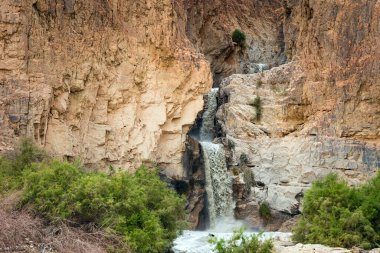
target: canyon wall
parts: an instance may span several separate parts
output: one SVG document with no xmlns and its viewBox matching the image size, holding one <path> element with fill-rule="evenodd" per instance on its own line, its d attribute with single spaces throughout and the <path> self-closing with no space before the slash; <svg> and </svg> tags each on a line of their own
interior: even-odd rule
<svg viewBox="0 0 380 253">
<path fill-rule="evenodd" d="M 238 174 L 235 178 L 235 191 L 238 216 L 255 218 L 259 204 L 265 201 L 279 214 L 294 215 L 299 213 L 302 194 L 314 180 L 330 172 L 336 172 L 352 184 L 358 184 L 368 179 L 380 165 L 380 42 L 380 2 L 376 0 L 281 0 L 228 1 L 172 0 L 2 0 L 0 6 L 0 152 L 11 151 L 21 136 L 29 136 L 53 154 L 72 160 L 79 158 L 91 169 L 104 169 L 109 165 L 131 169 L 143 162 L 157 163 L 169 177 L 190 179 L 193 188 L 188 206 L 196 228 L 205 215 L 204 182 L 201 151 L 195 141 L 187 139 L 192 147 L 183 159 L 187 135 L 203 105 L 203 95 L 209 91 L 212 85 L 219 86 L 218 141 L 225 145 L 229 168 Z M 231 32 L 238 28 L 248 36 L 243 46 L 232 42 Z M 257 114 L 259 107 L 254 99 L 259 95 L 261 99 L 261 117 Z M 187 171 L 183 169 L 183 162 L 187 165 Z M 199 117 L 195 127 L 201 122 Z"/>
<path fill-rule="evenodd" d="M 167 0 L 126 1 L 114 0 L 109 1 L 97 0 L 2 0 L 0 15 L 0 151 L 11 150 L 20 136 L 29 136 L 53 154 L 70 159 L 81 158 L 86 165 L 95 169 L 101 169 L 111 164 L 116 167 L 133 168 L 142 162 L 152 161 L 158 163 L 171 176 L 183 176 L 181 161 L 186 135 L 196 116 L 203 106 L 203 95 L 210 89 L 212 81 L 209 64 L 201 54 L 196 51 L 185 35 L 186 14 L 182 4 Z"/>
<path fill-rule="evenodd" d="M 221 85 L 220 97 L 221 105 L 217 116 L 223 138 L 221 140 L 229 151 L 228 160 L 230 168 L 240 173 L 235 180 L 235 191 L 238 199 L 236 213 L 238 217 L 247 218 L 257 225 L 278 228 L 278 224 L 268 224 L 259 219 L 258 209 L 261 203 L 267 202 L 280 222 L 292 215 L 298 214 L 303 207 L 299 205 L 304 191 L 310 187 L 313 181 L 333 171 L 353 185 L 362 183 L 372 177 L 380 165 L 380 43 L 380 1 L 328 1 L 290 0 L 283 1 L 284 11 L 284 40 L 287 63 L 264 72 L 250 75 L 234 75 L 224 80 Z M 256 102 L 258 96 L 262 102 Z"/>
<path fill-rule="evenodd" d="M 267 68 L 271 65 L 276 65 L 285 61 L 284 46 L 283 42 L 284 38 L 282 22 L 283 10 L 280 0 L 226 1 L 217 0 L 213 1 L 189 0 L 184 1 L 187 14 L 187 22 L 186 31 L 191 42 L 195 45 L 196 49 L 203 53 L 211 64 L 214 80 L 214 86 L 218 86 L 224 77 L 237 73 L 253 73 L 258 72 L 262 67 Z M 243 46 L 232 42 L 231 35 L 235 29 L 239 29 L 246 34 L 246 40 Z"/>
</svg>

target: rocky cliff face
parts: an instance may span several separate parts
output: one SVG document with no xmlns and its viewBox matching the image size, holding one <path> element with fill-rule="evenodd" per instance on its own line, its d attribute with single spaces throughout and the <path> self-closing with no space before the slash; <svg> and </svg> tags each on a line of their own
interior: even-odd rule
<svg viewBox="0 0 380 253">
<path fill-rule="evenodd" d="M 283 218 L 282 214 L 295 215 L 301 210 L 300 203 L 303 191 L 310 187 L 311 182 L 331 172 L 337 173 L 352 184 L 359 184 L 372 175 L 380 165 L 380 120 L 379 45 L 376 41 L 380 40 L 380 5 L 378 1 L 301 1 L 284 1 L 284 35 L 285 47 L 288 63 L 259 74 L 249 75 L 234 75 L 224 80 L 221 86 L 220 99 L 225 103 L 219 108 L 218 119 L 224 138 L 222 140 L 230 152 L 228 157 L 230 166 L 241 172 L 237 179 L 236 185 L 238 196 L 237 214 L 241 217 L 248 217 L 255 223 L 261 226 L 257 211 L 259 204 L 267 201 L 279 220 Z M 243 178 L 246 170 L 252 171 L 254 175 L 252 182 L 245 182 Z M 261 99 L 261 117 L 257 117 L 259 108 L 255 100 L 258 95 Z"/>
<path fill-rule="evenodd" d="M 303 67 L 306 80 L 302 93 L 302 99 L 311 105 L 305 116 L 310 118 L 309 122 L 326 126 L 318 128 L 321 134 L 331 135 L 339 137 L 352 137 L 374 142 L 379 144 L 380 108 L 379 70 L 380 66 L 380 46 L 378 42 L 380 35 L 380 4 L 377 0 L 365 1 L 285 1 L 284 5 L 286 9 L 285 28 L 285 42 L 288 58 L 300 61 L 299 65 Z"/>
<path fill-rule="evenodd" d="M 90 168 L 105 168 L 108 164 L 129 168 L 150 161 L 156 162 L 172 177 L 194 177 L 190 184 L 193 189 L 188 207 L 195 227 L 204 219 L 204 174 L 202 170 L 202 156 L 198 145 L 194 142 L 185 159 L 190 171 L 185 172 L 181 164 L 186 136 L 198 113 L 203 107 L 203 95 L 209 91 L 214 77 L 214 86 L 221 84 L 219 99 L 221 105 L 218 113 L 219 141 L 225 144 L 229 167 L 240 173 L 236 178 L 235 193 L 238 201 L 237 215 L 254 219 L 260 202 L 267 201 L 280 218 L 298 213 L 303 191 L 309 187 L 312 181 L 330 172 L 336 172 L 354 185 L 370 177 L 376 167 L 380 167 L 380 70 L 380 3 L 376 0 L 321 1 L 305 0 L 204 1 L 138 0 L 1 0 L 0 16 L 0 152 L 11 149 L 20 136 L 29 136 L 52 153 L 69 159 L 82 158 Z M 247 40 L 244 46 L 232 43 L 230 35 L 237 27 L 247 34 Z M 254 101 L 258 95 L 261 99 L 261 118 L 257 113 L 260 106 Z"/>
<path fill-rule="evenodd" d="M 211 64 L 214 78 L 214 85 L 218 86 L 223 78 L 236 73 L 254 73 L 263 68 L 267 68 L 271 65 L 277 65 L 285 60 L 283 38 L 282 19 L 283 9 L 279 0 L 273 0 L 233 1 L 223 1 L 219 0 L 213 1 L 187 0 L 189 1 L 184 1 L 187 14 L 187 22 L 186 31 L 190 39 L 197 49 L 204 54 Z M 233 43 L 231 39 L 231 34 L 235 29 L 239 29 L 245 33 L 247 37 L 245 45 L 241 46 Z"/>
<path fill-rule="evenodd" d="M 19 136 L 29 136 L 52 153 L 72 159 L 80 156 L 89 167 L 101 168 L 108 164 L 130 168 L 150 159 L 164 167 L 169 175 L 182 176 L 181 158 L 183 151 L 183 144 L 188 130 L 203 105 L 203 95 L 211 88 L 211 76 L 208 63 L 203 56 L 195 51 L 185 35 L 185 13 L 182 4 L 167 0 L 130 1 L 38 0 L 5 0 L 1 2 L 0 19 L 0 125 L 0 149 L 4 150 L 12 146 Z"/>
</svg>

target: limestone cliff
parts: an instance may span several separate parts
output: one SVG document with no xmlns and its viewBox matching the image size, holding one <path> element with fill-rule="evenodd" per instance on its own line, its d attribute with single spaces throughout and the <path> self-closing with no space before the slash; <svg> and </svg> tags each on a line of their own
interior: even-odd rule
<svg viewBox="0 0 380 253">
<path fill-rule="evenodd" d="M 249 75 L 234 75 L 224 80 L 221 85 L 220 98 L 223 105 L 219 108 L 218 119 L 224 137 L 222 141 L 230 152 L 228 157 L 231 168 L 236 168 L 242 172 L 236 179 L 236 186 L 238 197 L 237 216 L 251 218 L 255 224 L 259 223 L 257 210 L 260 203 L 267 201 L 279 220 L 284 218 L 282 214 L 296 215 L 301 209 L 300 202 L 303 192 L 310 186 L 311 182 L 331 172 L 337 173 L 352 184 L 358 184 L 369 178 L 380 165 L 380 43 L 380 2 L 375 0 L 369 1 L 328 1 L 291 0 L 283 1 L 284 13 L 284 42 L 288 63 L 257 74 Z M 248 183 L 244 179 L 247 170 L 253 172 L 254 180 Z M 258 95 L 261 99 L 261 106 L 257 106 L 255 99 Z M 257 117 L 257 110 L 261 111 L 261 117 Z"/>
<path fill-rule="evenodd" d="M 236 73 L 254 73 L 263 68 L 267 68 L 271 65 L 276 65 L 285 60 L 282 27 L 282 19 L 283 9 L 279 0 L 227 1 L 218 0 L 212 1 L 187 0 L 185 6 L 187 14 L 187 22 L 186 31 L 190 39 L 197 49 L 204 54 L 211 63 L 215 86 L 218 86 L 222 79 Z M 244 46 L 234 44 L 231 39 L 231 34 L 236 29 L 240 29 L 246 34 L 247 38 Z"/>
<path fill-rule="evenodd" d="M 156 162 L 164 168 L 169 175 L 183 176 L 181 161 L 184 140 L 188 130 L 203 105 L 203 96 L 211 87 L 211 77 L 209 64 L 202 55 L 195 51 L 185 35 L 185 13 L 182 4 L 167 0 L 162 1 L 152 0 L 141 1 L 101 0 L 2 0 L 0 6 L 0 150 L 11 148 L 20 136 L 30 136 L 38 143 L 54 154 L 72 159 L 79 157 L 90 167 L 103 168 L 107 164 L 129 168 L 148 160 Z"/>
<path fill-rule="evenodd" d="M 275 212 L 288 215 L 298 214 L 303 191 L 308 188 L 313 180 L 333 171 L 355 184 L 367 179 L 380 164 L 380 11 L 380 2 L 376 0 L 295 0 L 211 1 L 189 0 L 2 0 L 0 4 L 0 153 L 11 149 L 20 136 L 29 136 L 52 153 L 70 159 L 81 158 L 89 167 L 101 169 L 110 164 L 117 167 L 132 168 L 144 161 L 157 162 L 169 176 L 189 179 L 193 189 L 188 206 L 196 228 L 201 216 L 205 216 L 204 187 L 204 174 L 199 146 L 191 140 L 192 147 L 183 158 L 186 136 L 203 104 L 203 96 L 213 86 L 220 86 L 218 119 L 218 141 L 225 144 L 229 167 L 241 172 L 236 178 L 235 193 L 238 200 L 237 213 L 241 217 L 250 216 L 253 220 L 260 202 L 267 201 Z M 233 44 L 230 33 L 237 27 L 247 34 L 245 45 Z M 255 101 L 256 96 L 261 97 L 262 117 L 257 114 L 259 107 Z M 189 171 L 183 171 L 182 160 L 187 163 Z"/>
</svg>

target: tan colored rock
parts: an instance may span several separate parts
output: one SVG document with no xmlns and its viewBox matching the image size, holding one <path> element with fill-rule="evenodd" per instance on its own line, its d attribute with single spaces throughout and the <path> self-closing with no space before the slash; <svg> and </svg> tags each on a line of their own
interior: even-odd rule
<svg viewBox="0 0 380 253">
<path fill-rule="evenodd" d="M 326 136 L 312 130 L 316 127 L 321 128 L 325 126 L 315 122 L 313 117 L 304 117 L 311 106 L 300 99 L 298 104 L 294 101 L 305 83 L 305 79 L 302 70 L 293 62 L 260 74 L 248 75 L 234 75 L 224 80 L 220 94 L 221 100 L 229 102 L 220 107 L 217 115 L 219 124 L 226 136 L 226 145 L 230 146 L 229 159 L 230 166 L 247 166 L 252 170 L 257 186 L 252 188 L 250 197 L 240 203 L 243 207 L 247 202 L 254 201 L 260 203 L 267 200 L 273 210 L 296 215 L 300 209 L 300 201 L 304 191 L 310 187 L 312 182 L 332 172 L 336 173 L 353 185 L 357 185 L 368 180 L 375 172 L 380 160 L 380 148 L 375 144 L 352 139 Z M 262 106 L 262 120 L 256 120 L 256 108 L 251 104 L 257 96 L 261 96 Z M 242 156 L 246 161 L 242 162 Z"/>
<path fill-rule="evenodd" d="M 301 208 L 300 203 L 302 192 L 309 188 L 313 181 L 331 172 L 336 173 L 353 185 L 363 183 L 374 175 L 380 163 L 380 123 L 379 42 L 379 23 L 380 11 L 378 1 L 353 1 L 339 2 L 294 0 L 296 1 L 283 1 L 285 10 L 284 28 L 286 51 L 289 63 L 271 69 L 260 74 L 246 75 L 234 75 L 224 80 L 221 85 L 220 100 L 224 102 L 217 114 L 219 124 L 225 136 L 224 143 L 230 150 L 228 159 L 231 167 L 248 166 L 254 173 L 257 186 L 252 188 L 250 197 L 241 202 L 241 207 L 252 201 L 258 203 L 266 200 L 274 210 L 296 215 Z M 262 102 L 262 116 L 260 120 L 256 118 L 257 109 L 252 103 L 259 95 Z M 241 157 L 245 157 L 246 163 L 242 162 Z"/>
<path fill-rule="evenodd" d="M 306 80 L 302 90 L 302 99 L 311 105 L 304 115 L 316 125 L 316 131 L 321 134 L 342 137 L 351 137 L 379 144 L 380 114 L 380 85 L 379 81 L 380 57 L 380 46 L 378 42 L 380 38 L 380 5 L 378 0 L 362 1 L 312 1 L 298 0 L 294 1 L 284 1 L 286 12 L 284 25 L 286 52 L 289 59 L 298 60 L 303 68 Z"/>
<path fill-rule="evenodd" d="M 169 1 L 106 1 L 102 4 L 96 1 L 60 0 L 53 5 L 50 1 L 42 0 L 12 1 L 6 0 L 1 2 L 0 21 L 0 96 L 1 151 L 17 142 L 17 137 L 25 135 L 32 137 L 41 145 L 58 156 L 79 157 L 90 167 L 105 168 L 109 164 L 130 169 L 148 160 L 155 161 L 165 169 L 169 175 L 183 176 L 181 160 L 184 148 L 184 142 L 188 129 L 203 106 L 203 96 L 211 87 L 211 76 L 209 64 L 201 55 L 197 53 L 187 39 L 185 33 L 184 7 Z"/>
<path fill-rule="evenodd" d="M 263 65 L 259 64 L 266 64 L 266 66 L 278 64 L 283 52 L 283 48 L 281 41 L 283 36 L 282 31 L 282 20 L 283 9 L 279 0 L 267 1 L 256 0 L 248 1 L 228 1 L 218 0 L 210 1 L 188 0 L 185 5 L 187 13 L 187 34 L 197 49 L 203 53 L 211 63 L 215 83 L 219 84 L 224 78 L 236 73 L 251 73 L 258 72 Z M 246 34 L 247 39 L 244 46 L 240 46 L 232 42 L 231 35 L 235 29 L 239 29 Z"/>
</svg>

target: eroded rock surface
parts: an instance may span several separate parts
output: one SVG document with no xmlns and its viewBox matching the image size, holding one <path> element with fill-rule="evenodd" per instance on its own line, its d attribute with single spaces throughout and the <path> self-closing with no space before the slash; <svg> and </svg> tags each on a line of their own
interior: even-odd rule
<svg viewBox="0 0 380 253">
<path fill-rule="evenodd" d="M 185 35 L 185 16 L 184 7 L 171 1 L 121 1 L 117 0 L 107 1 L 61 0 L 57 1 L 41 0 L 5 0 L 0 3 L 0 149 L 4 151 L 13 146 L 19 136 L 29 136 L 52 153 L 72 159 L 79 157 L 90 167 L 101 169 L 110 164 L 130 169 L 144 161 L 151 160 L 165 168 L 169 176 L 183 176 L 181 160 L 186 135 L 196 116 L 203 106 L 203 96 L 211 87 L 211 77 L 209 64 L 202 55 L 195 51 Z"/>
<path fill-rule="evenodd" d="M 230 168 L 240 172 L 236 185 L 241 184 L 244 169 L 250 169 L 254 175 L 254 183 L 248 186 L 239 186 L 242 192 L 238 199 L 237 214 L 255 221 L 256 225 L 263 225 L 258 216 L 259 203 L 268 202 L 274 213 L 278 212 L 290 215 L 297 215 L 302 209 L 300 202 L 304 191 L 309 188 L 313 181 L 333 171 L 353 185 L 363 183 L 374 175 L 380 164 L 380 102 L 379 43 L 374 42 L 380 39 L 380 6 L 378 1 L 349 1 L 344 3 L 324 1 L 301 1 L 284 1 L 284 34 L 288 63 L 257 74 L 247 75 L 234 75 L 224 80 L 221 85 L 220 98 L 222 104 L 217 115 L 224 144 L 229 151 L 228 159 Z M 261 103 L 257 106 L 256 97 L 260 97 Z"/>
<path fill-rule="evenodd" d="M 280 63 L 286 60 L 284 52 L 284 38 L 282 22 L 283 9 L 280 0 L 262 1 L 263 0 L 243 1 L 228 1 L 218 0 L 210 1 L 188 0 L 185 4 L 187 15 L 187 22 L 186 31 L 190 39 L 198 50 L 204 54 L 211 64 L 214 77 L 214 83 L 217 87 L 224 77 L 237 73 L 254 73 Z M 231 34 L 235 29 L 239 29 L 246 34 L 247 39 L 244 45 L 238 45 L 231 40 Z"/>
</svg>

